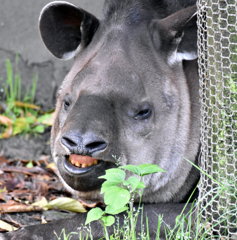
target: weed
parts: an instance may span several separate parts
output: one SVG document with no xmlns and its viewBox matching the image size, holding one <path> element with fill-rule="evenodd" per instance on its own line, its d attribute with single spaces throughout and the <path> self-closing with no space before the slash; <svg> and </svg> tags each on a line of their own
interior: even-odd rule
<svg viewBox="0 0 237 240">
<path fill-rule="evenodd" d="M 140 198 L 145 187 L 141 180 L 143 174 L 147 174 L 159 171 L 163 171 L 159 168 L 154 169 L 152 164 L 151 166 L 144 164 L 146 165 L 135 166 L 129 165 L 120 167 L 116 169 L 111 169 L 107 170 L 105 175 L 101 177 L 107 180 L 103 183 L 101 191 L 104 195 L 104 199 L 106 206 L 105 210 L 98 208 L 93 209 L 88 212 L 86 223 L 87 224 L 93 221 L 100 221 L 104 230 L 106 240 L 151 240 L 149 229 L 149 218 L 145 217 L 145 224 L 143 221 L 143 209 L 140 205 L 136 210 L 132 206 L 137 194 Z M 161 240 L 160 236 L 161 232 L 161 225 L 165 226 L 165 240 L 206 240 L 219 239 L 217 234 L 213 233 L 213 229 L 216 229 L 228 219 L 230 212 L 226 212 L 216 218 L 211 227 L 209 222 L 204 222 L 202 215 L 202 210 L 200 206 L 206 209 L 212 208 L 214 203 L 226 190 L 228 186 L 224 183 L 218 182 L 198 167 L 199 166 L 194 165 L 200 171 L 216 183 L 216 188 L 210 189 L 213 198 L 204 206 L 199 205 L 211 193 L 209 192 L 202 196 L 198 201 L 193 203 L 187 213 L 185 213 L 188 203 L 186 205 L 181 213 L 176 217 L 175 226 L 171 228 L 165 223 L 161 215 L 157 215 L 157 219 L 158 217 L 156 236 L 155 240 Z M 124 217 L 123 224 L 120 224 L 117 216 L 115 215 L 121 212 L 127 212 Z M 136 233 L 136 223 L 139 216 L 141 216 L 141 225 L 140 234 Z M 137 177 L 130 177 L 126 179 L 125 169 L 134 173 Z M 106 227 L 113 225 L 113 234 L 109 236 Z M 86 238 L 82 236 L 82 231 L 81 228 L 77 235 L 79 240 L 83 240 Z M 88 239 L 93 239 L 92 234 L 93 234 L 90 230 L 87 234 Z M 150 171 L 141 172 L 140 166 L 147 168 Z M 195 188 L 188 201 L 189 202 L 196 189 Z M 63 238 L 63 240 L 67 240 L 69 238 Z M 189 160 L 185 159 L 189 162 L 193 165 Z M 229 210 L 234 212 L 235 210 Z"/>
<path fill-rule="evenodd" d="M 79 234 L 76 232 L 72 232 L 67 234 L 65 230 L 64 228 L 58 236 L 56 232 L 54 233 L 56 236 L 58 240 L 69 240 L 74 236 Z"/>
<path fill-rule="evenodd" d="M 18 62 L 18 57 L 16 57 L 15 62 L 15 70 L 11 62 L 8 58 L 5 63 L 6 71 L 6 77 L 4 85 L 1 89 L 0 95 L 1 99 L 0 106 L 0 138 L 8 138 L 19 134 L 36 133 L 43 133 L 46 127 L 52 125 L 52 113 L 45 113 L 41 111 L 40 107 L 34 104 L 35 97 L 37 86 L 38 76 L 36 75 L 33 76 L 31 86 L 28 87 L 23 97 L 22 86 L 22 80 L 19 72 L 17 68 Z"/>
<path fill-rule="evenodd" d="M 134 200 L 138 197 L 142 198 L 143 189 L 146 187 L 142 181 L 142 177 L 149 174 L 160 172 L 164 172 L 164 170 L 160 168 L 156 165 L 148 164 L 143 164 L 137 166 L 131 165 L 121 166 L 117 168 L 106 170 L 106 174 L 104 176 L 98 177 L 106 180 L 102 185 L 101 192 L 104 196 L 104 201 L 106 206 L 105 211 L 98 207 L 90 210 L 87 215 L 86 224 L 87 224 L 93 221 L 99 220 L 103 227 L 106 240 L 110 240 L 107 228 L 115 223 L 115 217 L 113 216 L 126 211 L 128 215 L 130 230 L 131 228 L 129 239 L 136 240 L 136 225 L 138 214 L 138 212 L 134 211 Z M 126 178 L 125 170 L 131 172 L 137 176 L 131 176 L 128 178 Z"/>
</svg>

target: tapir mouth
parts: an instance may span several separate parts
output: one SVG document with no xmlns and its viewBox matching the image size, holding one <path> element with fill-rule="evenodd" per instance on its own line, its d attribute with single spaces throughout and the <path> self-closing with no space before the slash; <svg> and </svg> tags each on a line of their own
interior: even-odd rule
<svg viewBox="0 0 237 240">
<path fill-rule="evenodd" d="M 91 157 L 89 156 L 85 156 L 81 155 L 71 154 L 72 155 L 68 156 L 68 161 L 73 165 L 76 167 L 81 168 L 86 168 L 91 166 L 96 165 L 98 164 L 99 160 Z"/>
<path fill-rule="evenodd" d="M 96 159 L 90 156 L 80 155 L 74 154 L 72 154 L 68 156 L 65 156 L 65 160 L 64 165 L 66 170 L 70 173 L 76 175 L 84 174 L 88 172 L 89 172 L 95 168 L 99 167 L 99 165 L 103 165 L 103 161 L 101 160 Z"/>
<path fill-rule="evenodd" d="M 57 162 L 58 169 L 61 176 L 64 180 L 72 189 L 83 192 L 86 192 L 94 190 L 99 189 L 104 181 L 103 179 L 97 178 L 105 174 L 106 169 L 112 168 L 116 166 L 114 162 L 97 159 L 90 156 L 71 154 L 72 155 L 65 156 L 58 161 Z"/>
</svg>

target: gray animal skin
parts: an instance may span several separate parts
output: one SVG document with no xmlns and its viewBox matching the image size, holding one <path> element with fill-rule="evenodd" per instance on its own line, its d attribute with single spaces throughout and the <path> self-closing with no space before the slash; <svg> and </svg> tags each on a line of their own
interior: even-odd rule
<svg viewBox="0 0 237 240">
<path fill-rule="evenodd" d="M 157 164 L 167 172 L 147 176 L 144 180 L 147 187 L 143 196 L 143 202 L 151 223 L 151 232 L 155 232 L 158 213 L 162 213 L 168 223 L 173 224 L 175 219 L 182 209 L 182 203 L 187 199 L 198 180 L 198 173 L 186 159 L 197 163 L 200 129 L 200 110 L 198 96 L 198 84 L 196 34 L 196 8 L 194 0 L 187 1 L 181 0 L 106 0 L 104 8 L 104 17 L 101 21 L 86 11 L 66 2 L 54 2 L 47 5 L 41 12 L 39 25 L 42 38 L 48 49 L 57 57 L 63 59 L 74 58 L 74 63 L 59 90 L 56 108 L 56 116 L 51 136 L 51 147 L 54 160 L 57 165 L 60 178 L 68 190 L 81 199 L 93 201 L 101 201 L 100 188 L 102 181 L 97 178 L 104 173 L 106 169 L 116 166 L 116 161 L 123 165 L 149 163 Z M 53 231 L 45 230 L 45 226 L 39 226 L 31 230 L 31 238 L 25 238 L 30 231 L 25 228 L 17 235 L 17 239 L 51 239 L 48 234 Z M 69 160 L 71 155 L 88 156 L 94 159 L 99 159 L 98 164 L 81 168 L 75 166 Z M 81 214 L 69 224 L 64 221 L 60 222 L 60 228 L 67 227 L 73 230 L 84 221 L 85 216 Z M 50 229 L 56 229 L 59 223 L 48 225 Z M 101 235 L 98 230 L 94 230 L 95 238 Z M 38 238 L 33 238 L 34 233 Z M 23 234 L 24 238 L 19 238 Z"/>
</svg>

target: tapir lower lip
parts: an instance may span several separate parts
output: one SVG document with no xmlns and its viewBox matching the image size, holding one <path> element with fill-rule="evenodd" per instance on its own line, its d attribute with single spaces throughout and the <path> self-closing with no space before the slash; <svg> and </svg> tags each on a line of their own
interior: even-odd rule
<svg viewBox="0 0 237 240">
<path fill-rule="evenodd" d="M 114 163 L 110 161 L 100 160 L 99 159 L 98 164 L 90 166 L 83 168 L 81 168 L 74 166 L 65 156 L 57 160 L 57 165 L 59 172 L 59 174 L 68 186 L 77 191 L 84 192 L 93 191 L 99 189 L 104 181 L 103 179 L 99 179 L 100 176 L 104 175 L 106 170 L 110 168 L 116 167 L 115 163 Z"/>
</svg>

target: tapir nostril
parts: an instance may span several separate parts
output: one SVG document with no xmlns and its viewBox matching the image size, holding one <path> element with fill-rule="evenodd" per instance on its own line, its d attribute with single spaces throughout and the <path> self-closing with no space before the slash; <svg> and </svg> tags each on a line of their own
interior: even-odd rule
<svg viewBox="0 0 237 240">
<path fill-rule="evenodd" d="M 102 141 L 96 141 L 89 143 L 85 145 L 86 150 L 90 152 L 91 153 L 97 151 L 99 151 L 104 150 L 107 146 L 106 142 Z"/>
<path fill-rule="evenodd" d="M 70 149 L 70 148 L 77 147 L 78 144 L 79 143 L 71 138 L 64 136 L 66 137 L 62 137 L 62 143 L 67 147 Z"/>
<path fill-rule="evenodd" d="M 64 146 L 68 148 L 68 150 L 74 153 L 85 155 L 83 154 L 91 154 L 95 152 L 104 150 L 107 146 L 107 144 L 104 140 L 97 137 L 93 135 L 89 134 L 87 136 L 83 136 L 77 133 L 73 132 L 71 132 L 64 134 L 62 137 L 61 142 Z"/>
</svg>

